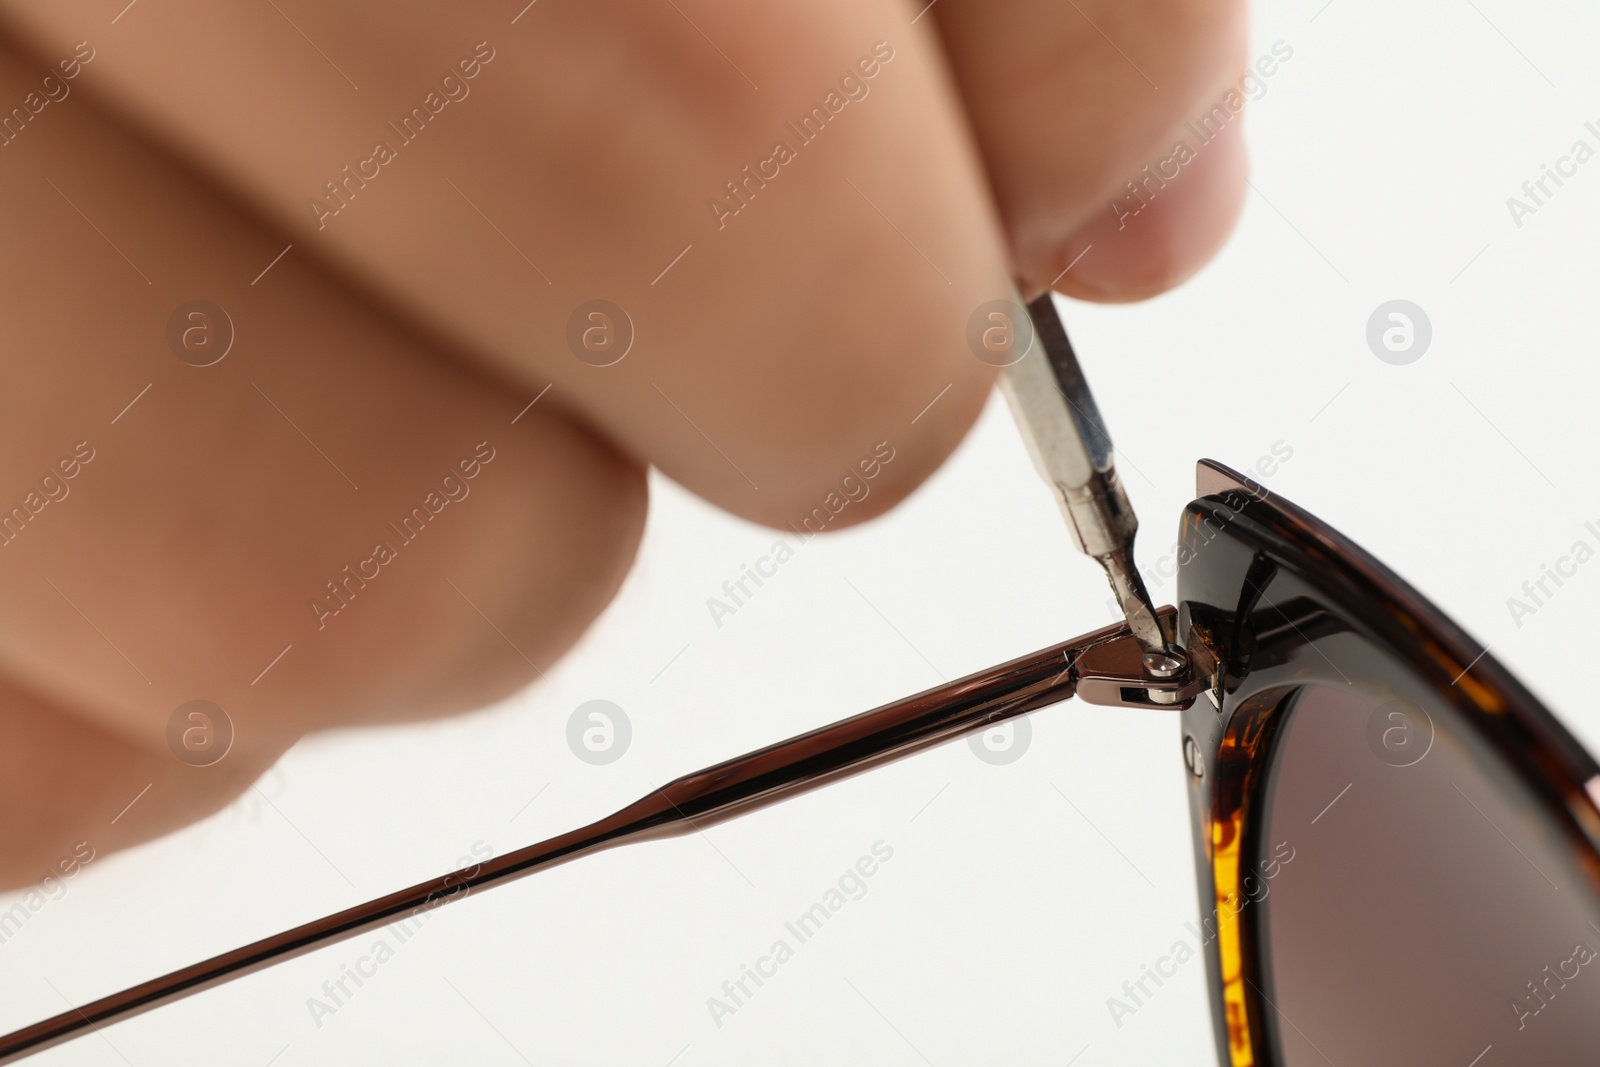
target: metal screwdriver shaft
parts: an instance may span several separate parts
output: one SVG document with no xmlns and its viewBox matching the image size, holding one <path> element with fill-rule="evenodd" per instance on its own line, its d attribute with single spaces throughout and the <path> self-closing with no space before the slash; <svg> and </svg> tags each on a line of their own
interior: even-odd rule
<svg viewBox="0 0 1600 1067">
<path fill-rule="evenodd" d="M 1170 645 L 1133 558 L 1133 541 L 1139 523 L 1114 468 L 1111 441 L 1048 291 L 1028 304 L 1035 342 L 1022 358 L 1005 369 L 1000 382 L 1039 473 L 1054 491 L 1078 547 L 1102 565 L 1132 633 L 1147 652 L 1166 654 Z"/>
</svg>

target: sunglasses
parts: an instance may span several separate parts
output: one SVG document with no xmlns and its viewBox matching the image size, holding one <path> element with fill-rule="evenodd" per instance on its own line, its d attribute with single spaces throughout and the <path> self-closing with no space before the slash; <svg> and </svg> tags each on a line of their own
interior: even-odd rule
<svg viewBox="0 0 1600 1067">
<path fill-rule="evenodd" d="M 1113 1015 L 1134 1013 L 1190 957 L 1205 959 L 1219 1062 L 1230 1067 L 1383 1064 L 1474 1066 L 1596 1063 L 1600 1051 L 1600 767 L 1557 720 L 1474 640 L 1389 570 L 1330 527 L 1241 474 L 1206 459 L 1197 464 L 1197 495 L 1181 515 L 1176 608 L 1154 608 L 1132 559 L 1135 518 L 1114 471 L 1113 449 L 1049 294 L 994 318 L 1003 387 L 1041 474 L 1056 494 L 1078 546 L 1104 566 L 1126 621 L 679 778 L 601 821 L 250 944 L 0 1037 L 0 1062 L 8 1062 L 218 984 L 581 856 L 635 841 L 688 834 L 884 763 L 1074 697 L 1095 705 L 1168 709 L 1179 715 L 1202 917 L 1183 940 L 1108 1002 Z"/>
</svg>

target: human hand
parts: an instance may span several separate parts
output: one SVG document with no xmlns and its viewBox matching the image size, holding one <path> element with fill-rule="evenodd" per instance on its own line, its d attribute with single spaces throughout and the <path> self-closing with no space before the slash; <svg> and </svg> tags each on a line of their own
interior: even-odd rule
<svg viewBox="0 0 1600 1067">
<path fill-rule="evenodd" d="M 978 414 L 993 374 L 965 340 L 972 310 L 1022 284 L 1100 300 L 1140 299 L 1174 284 L 1202 265 L 1230 229 L 1244 183 L 1239 120 L 1227 96 L 1242 74 L 1243 14 L 1236 2 L 942 0 L 926 11 L 894 0 L 798 6 L 679 0 L 432 6 L 79 2 L 47 5 L 0 0 L 13 43 L 0 57 L 0 172 L 10 246 L 1 293 L 11 349 L 0 432 L 0 688 L 0 885 L 31 883 L 89 845 L 98 854 L 160 834 L 218 809 L 308 731 L 470 710 L 537 679 L 603 608 L 626 573 L 643 528 L 647 464 L 736 515 L 784 528 L 824 507 L 831 529 L 867 518 L 903 498 L 944 459 Z M 199 698 L 226 709 L 233 736 L 224 759 L 197 768 L 168 739 L 176 708 Z M 1182 139 L 1195 147 L 1174 177 L 1128 191 Z M 579 313 L 595 298 L 624 309 L 608 323 Z M 1216 134 L 1203 143 L 1184 125 L 1205 115 Z M 865 494 L 835 514 L 828 501 Z"/>
</svg>

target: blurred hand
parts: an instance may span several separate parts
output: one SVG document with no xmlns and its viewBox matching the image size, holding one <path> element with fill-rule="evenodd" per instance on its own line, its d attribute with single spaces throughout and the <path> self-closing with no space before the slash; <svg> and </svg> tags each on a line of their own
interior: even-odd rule
<svg viewBox="0 0 1600 1067">
<path fill-rule="evenodd" d="M 1135 300 L 1176 284 L 1206 261 L 1231 228 L 1244 182 L 1238 117 L 1221 103 L 1242 75 L 1242 6 L 1232 0 L 937 0 L 830 0 L 806 5 L 672 0 L 407 5 L 0 0 L 0 216 L 9 240 L 0 299 L 8 342 L 0 433 L 0 885 L 34 882 L 87 841 L 101 855 L 216 811 L 309 730 L 454 713 L 490 702 L 533 680 L 568 648 L 617 590 L 642 534 L 649 464 L 731 513 L 780 527 L 799 523 L 880 447 L 894 454 L 836 525 L 861 520 L 903 498 L 952 451 L 981 408 L 994 371 L 968 348 L 968 316 L 1021 283 L 1098 300 Z M 232 727 L 180 713 L 194 699 L 223 708 Z M 1149 179 L 1182 138 L 1197 150 Z M 1201 145 L 1184 125 L 1205 115 L 1214 134 Z"/>
</svg>

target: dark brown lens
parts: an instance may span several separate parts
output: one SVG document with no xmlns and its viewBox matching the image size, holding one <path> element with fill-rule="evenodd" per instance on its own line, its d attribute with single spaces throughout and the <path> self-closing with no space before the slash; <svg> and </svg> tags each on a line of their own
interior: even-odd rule
<svg viewBox="0 0 1600 1067">
<path fill-rule="evenodd" d="M 1277 1037 L 1285 1067 L 1361 1064 L 1456 1067 L 1536 1064 L 1548 1067 L 1600 1063 L 1600 894 L 1582 868 L 1566 830 L 1546 805 L 1455 711 L 1441 704 L 1385 700 L 1351 689 L 1313 686 L 1296 696 L 1279 731 L 1266 787 L 1263 831 L 1254 848 L 1263 894 L 1256 903 L 1262 947 L 1263 1022 Z"/>
</svg>

